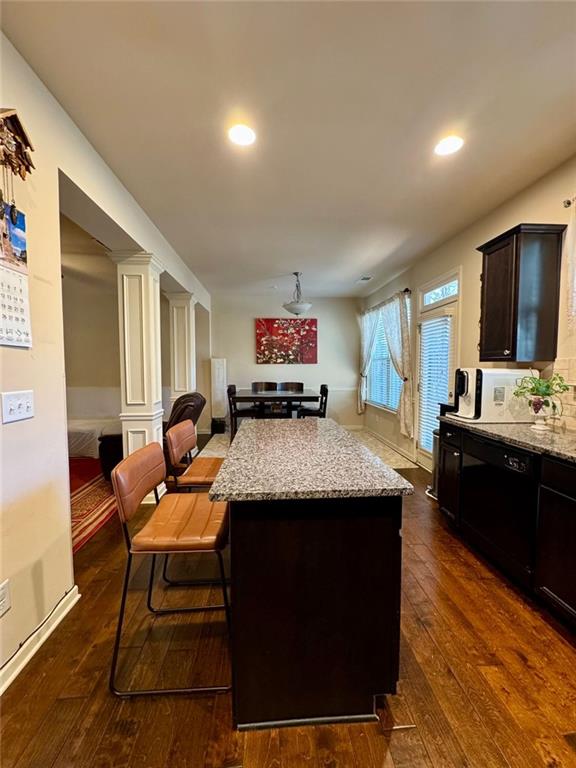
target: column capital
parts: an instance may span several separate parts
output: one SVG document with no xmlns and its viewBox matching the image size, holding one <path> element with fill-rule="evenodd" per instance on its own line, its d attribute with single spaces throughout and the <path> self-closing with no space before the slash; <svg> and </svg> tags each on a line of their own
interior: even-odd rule
<svg viewBox="0 0 576 768">
<path fill-rule="evenodd" d="M 163 291 L 164 295 L 170 304 L 178 304 L 182 305 L 187 304 L 195 305 L 197 302 L 195 298 L 194 299 L 194 294 L 186 291 Z"/>
<path fill-rule="evenodd" d="M 163 266 L 159 259 L 153 254 L 142 251 L 138 252 L 128 250 L 124 251 L 109 251 L 108 255 L 110 259 L 119 265 L 142 266 L 149 266 L 159 273 L 165 271 Z"/>
</svg>

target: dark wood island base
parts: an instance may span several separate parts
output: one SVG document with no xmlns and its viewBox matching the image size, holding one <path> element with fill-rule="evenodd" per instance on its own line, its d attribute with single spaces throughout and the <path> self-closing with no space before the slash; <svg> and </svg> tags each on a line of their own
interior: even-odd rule
<svg viewBox="0 0 576 768">
<path fill-rule="evenodd" d="M 240 502 L 231 502 L 232 578 L 232 650 L 234 685 L 234 720 L 240 729 L 323 721 L 374 719 L 374 695 L 397 691 L 399 647 L 401 538 L 401 496 L 393 497 Z"/>
<path fill-rule="evenodd" d="M 242 424 L 210 492 L 211 498 L 230 502 L 231 594 L 232 607 L 231 640 L 234 724 L 240 729 L 376 719 L 375 697 L 396 692 L 399 670 L 402 497 L 413 492 L 412 486 L 331 419 L 255 420 Z"/>
</svg>

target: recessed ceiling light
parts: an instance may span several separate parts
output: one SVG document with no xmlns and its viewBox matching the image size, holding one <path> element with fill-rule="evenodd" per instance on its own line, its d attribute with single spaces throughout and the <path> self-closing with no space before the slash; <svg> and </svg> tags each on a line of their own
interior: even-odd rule
<svg viewBox="0 0 576 768">
<path fill-rule="evenodd" d="M 454 135 L 449 135 L 444 138 L 435 146 L 434 153 L 441 156 L 453 154 L 461 149 L 465 141 L 461 137 Z"/>
<path fill-rule="evenodd" d="M 240 146 L 248 146 L 253 144 L 256 140 L 256 134 L 254 130 L 245 124 L 236 124 L 229 129 L 228 136 L 231 142 Z"/>
</svg>

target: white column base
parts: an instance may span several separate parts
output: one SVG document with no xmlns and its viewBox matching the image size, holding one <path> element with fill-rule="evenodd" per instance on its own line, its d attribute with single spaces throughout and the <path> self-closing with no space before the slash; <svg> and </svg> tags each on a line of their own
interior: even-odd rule
<svg viewBox="0 0 576 768">
<path fill-rule="evenodd" d="M 163 417 L 164 411 L 161 407 L 151 413 L 121 413 L 120 418 L 122 426 L 123 444 L 123 455 L 127 456 L 137 450 L 153 442 L 157 442 L 162 446 L 163 438 Z"/>
</svg>

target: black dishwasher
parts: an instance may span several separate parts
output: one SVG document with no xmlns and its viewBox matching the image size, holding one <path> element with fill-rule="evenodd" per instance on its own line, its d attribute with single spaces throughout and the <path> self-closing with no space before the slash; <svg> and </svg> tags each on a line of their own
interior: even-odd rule
<svg viewBox="0 0 576 768">
<path fill-rule="evenodd" d="M 461 495 L 460 518 L 462 532 L 469 541 L 493 560 L 514 579 L 526 586 L 531 586 L 534 563 L 538 489 L 537 456 L 521 450 L 472 435 L 464 434 L 461 476 Z"/>
</svg>

